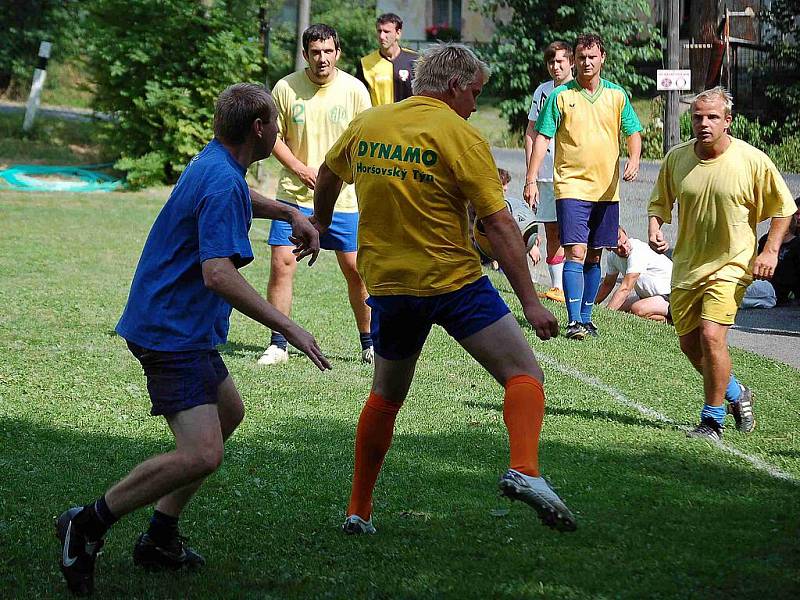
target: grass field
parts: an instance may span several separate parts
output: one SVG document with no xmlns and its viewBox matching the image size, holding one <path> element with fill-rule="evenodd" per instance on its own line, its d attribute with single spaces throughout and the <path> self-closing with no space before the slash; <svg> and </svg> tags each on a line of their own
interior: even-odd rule
<svg viewBox="0 0 800 600">
<path fill-rule="evenodd" d="M 268 337 L 263 328 L 235 313 L 223 355 L 245 399 L 249 415 L 227 447 L 226 461 L 188 508 L 181 527 L 210 563 L 202 574 L 145 575 L 131 565 L 132 544 L 148 518 L 145 510 L 126 517 L 110 534 L 98 563 L 97 596 L 103 598 L 797 598 L 800 591 L 800 422 L 797 407 L 800 372 L 734 349 L 735 372 L 757 392 L 758 430 L 747 438 L 729 427 L 724 448 L 686 440 L 683 428 L 695 424 L 701 400 L 701 381 L 679 354 L 672 329 L 600 309 L 597 319 L 603 337 L 583 343 L 530 340 L 545 365 L 548 404 L 541 451 L 543 469 L 580 519 L 576 534 L 558 534 L 542 527 L 529 507 L 497 498 L 496 482 L 508 462 L 500 389 L 439 329 L 429 339 L 376 491 L 376 537 L 348 538 L 338 532 L 349 492 L 355 424 L 370 384 L 371 370 L 356 361 L 358 342 L 343 283 L 329 254 L 315 268 L 298 270 L 295 318 L 313 331 L 335 365 L 325 376 L 299 356 L 277 370 L 259 370 L 254 364 Z M 143 192 L 96 195 L 26 195 L 0 191 L 0 526 L 0 589 L 3 597 L 65 598 L 51 520 L 68 506 L 95 498 L 140 460 L 171 447 L 165 423 L 148 416 L 149 404 L 140 368 L 113 330 L 149 227 L 169 190 Z M 267 273 L 266 223 L 258 222 L 251 233 L 258 260 L 243 272 L 258 289 L 265 289 Z M 513 311 L 519 316 L 519 305 L 506 293 Z M 747 458 L 767 463 L 758 469 Z M 659 413 L 643 413 L 634 403 Z M 563 322 L 563 309 L 552 307 Z"/>
</svg>

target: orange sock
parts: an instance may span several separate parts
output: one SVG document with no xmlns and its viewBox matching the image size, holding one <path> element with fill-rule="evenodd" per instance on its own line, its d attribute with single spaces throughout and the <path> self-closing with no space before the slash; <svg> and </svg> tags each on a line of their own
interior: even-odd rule
<svg viewBox="0 0 800 600">
<path fill-rule="evenodd" d="M 538 453 L 539 440 L 544 414 L 544 408 L 545 398 L 542 384 L 534 378 L 527 375 L 519 375 L 507 379 L 505 390 L 503 417 L 509 434 L 510 454 L 510 468 L 530 476 L 539 476 Z"/>
<path fill-rule="evenodd" d="M 401 405 L 387 401 L 373 391 L 370 395 L 361 413 L 356 433 L 355 454 L 355 465 L 350 502 L 347 511 L 347 516 L 355 514 L 367 521 L 371 516 L 372 508 L 372 493 L 385 456 L 391 444 L 395 419 Z"/>
</svg>

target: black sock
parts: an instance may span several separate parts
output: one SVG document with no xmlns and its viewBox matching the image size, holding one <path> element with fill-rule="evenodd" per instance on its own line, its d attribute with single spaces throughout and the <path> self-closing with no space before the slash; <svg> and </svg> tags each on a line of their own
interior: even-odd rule
<svg viewBox="0 0 800 600">
<path fill-rule="evenodd" d="M 83 507 L 82 511 L 75 516 L 74 523 L 78 530 L 88 539 L 92 541 L 96 541 L 102 538 L 110 527 L 117 522 L 118 518 L 110 510 L 105 500 L 104 495 L 97 500 Z"/>
<path fill-rule="evenodd" d="M 147 533 L 157 545 L 166 545 L 178 535 L 178 517 L 171 516 L 158 510 L 154 510 Z"/>
<path fill-rule="evenodd" d="M 288 344 L 287 340 L 282 334 L 277 332 L 272 332 L 271 338 L 270 345 L 274 345 L 278 347 L 283 350 L 287 350 Z"/>
<path fill-rule="evenodd" d="M 364 333 L 360 332 L 359 334 L 362 351 L 367 349 L 373 346 L 373 343 L 369 332 Z"/>
</svg>

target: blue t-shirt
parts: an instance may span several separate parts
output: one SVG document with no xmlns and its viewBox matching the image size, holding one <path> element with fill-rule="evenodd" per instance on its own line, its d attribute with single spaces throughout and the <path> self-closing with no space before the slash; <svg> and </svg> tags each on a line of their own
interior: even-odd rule
<svg viewBox="0 0 800 600">
<path fill-rule="evenodd" d="M 121 337 L 145 348 L 162 351 L 185 351 L 211 348 L 226 342 L 232 308 L 224 299 L 204 286 L 201 262 L 215 258 L 230 258 L 238 269 L 254 260 L 248 234 L 252 219 L 252 206 L 244 171 L 220 142 L 214 138 L 187 166 L 154 223 L 146 242 L 134 276 L 127 304 L 115 330 Z"/>
</svg>

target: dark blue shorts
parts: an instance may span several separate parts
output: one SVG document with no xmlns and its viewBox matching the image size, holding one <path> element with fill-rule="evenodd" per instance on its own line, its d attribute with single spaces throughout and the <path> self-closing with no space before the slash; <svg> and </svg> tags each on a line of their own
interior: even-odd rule
<svg viewBox="0 0 800 600">
<path fill-rule="evenodd" d="M 435 296 L 423 297 L 407 295 L 370 296 L 366 303 L 372 308 L 371 321 L 371 335 L 376 353 L 386 360 L 399 360 L 407 358 L 420 351 L 434 323 L 443 327 L 455 340 L 461 340 L 489 326 L 510 312 L 507 306 L 486 276 L 482 276 L 476 281 L 455 291 Z"/>
<path fill-rule="evenodd" d="M 556 208 L 560 237 L 562 246 L 579 244 L 595 249 L 616 247 L 618 239 L 619 213 L 619 203 L 606 201 L 600 202 L 593 202 L 569 198 L 556 200 Z"/>
<path fill-rule="evenodd" d="M 215 350 L 207 350 L 176 352 L 166 352 L 147 349 L 128 341 L 127 345 L 132 353 L 140 362 L 147 380 L 147 388 L 152 404 L 151 415 L 171 415 L 200 405 L 217 403 L 217 387 L 228 377 L 228 371 L 219 353 Z"/>
<path fill-rule="evenodd" d="M 320 238 L 320 244 L 322 249 L 346 252 L 357 252 L 357 235 L 359 216 L 357 212 L 334 212 L 330 228 Z M 285 221 L 273 220 L 271 225 L 268 244 L 274 246 L 293 246 L 289 238 L 292 232 L 291 225 Z M 313 210 L 304 207 L 291 205 L 299 210 L 305 216 L 309 217 L 313 214 Z"/>
</svg>

